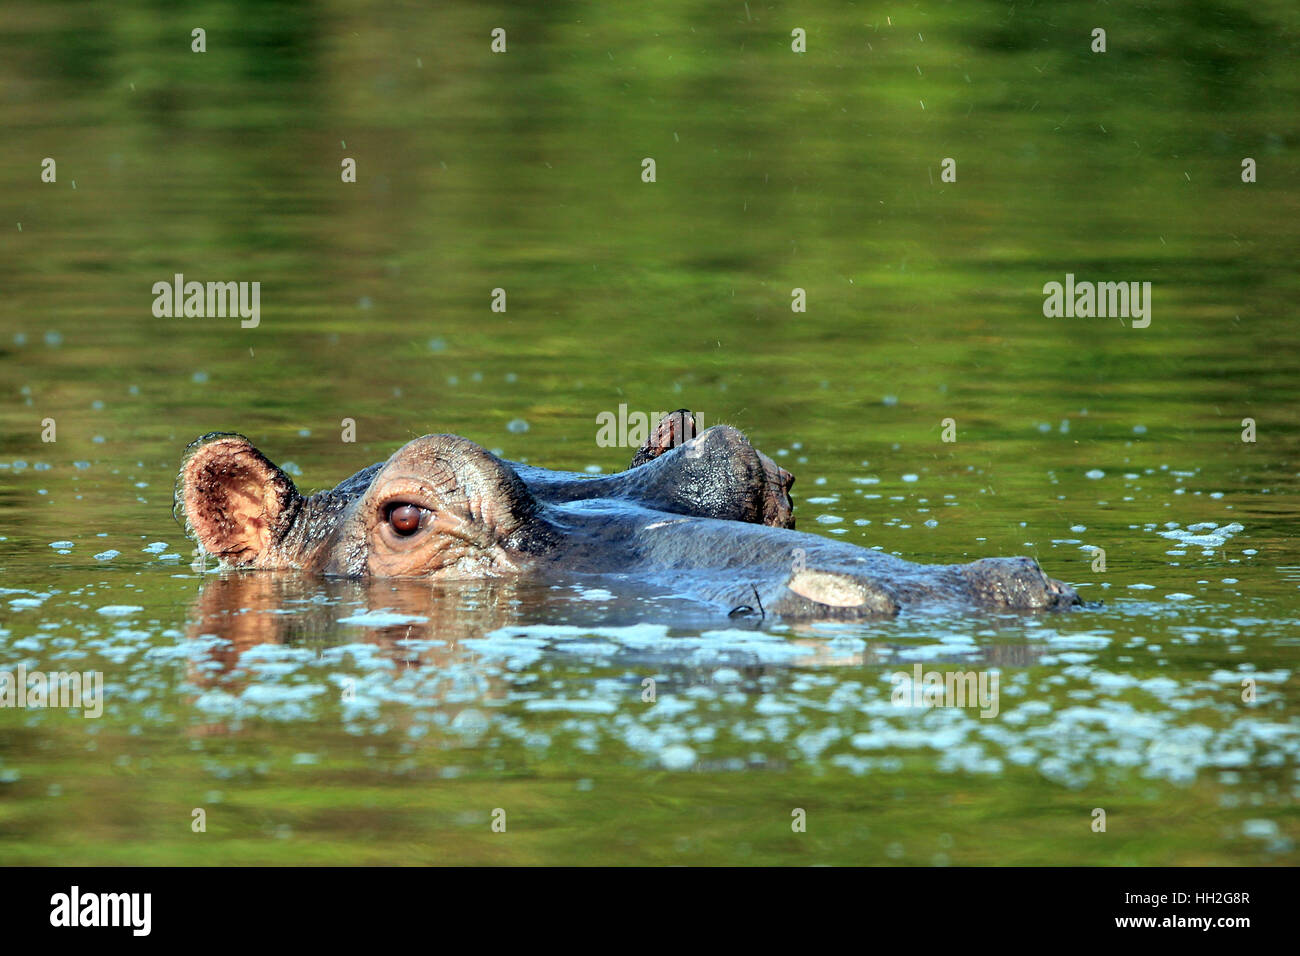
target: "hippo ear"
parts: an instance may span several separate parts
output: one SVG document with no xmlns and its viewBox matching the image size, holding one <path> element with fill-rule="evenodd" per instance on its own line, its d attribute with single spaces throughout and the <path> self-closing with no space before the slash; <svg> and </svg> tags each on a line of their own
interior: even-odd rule
<svg viewBox="0 0 1300 956">
<path fill-rule="evenodd" d="M 206 551 L 233 565 L 256 565 L 283 536 L 302 500 L 291 479 L 257 450 L 245 437 L 236 434 L 212 433 L 190 444 L 177 481 L 176 506 L 183 511 L 188 534 Z"/>
<path fill-rule="evenodd" d="M 656 425 L 651 435 L 635 454 L 628 468 L 635 468 L 657 458 L 668 450 L 683 444 L 696 436 L 696 425 L 693 414 L 688 409 L 680 409 L 663 416 Z"/>
<path fill-rule="evenodd" d="M 758 457 L 763 469 L 764 475 L 763 489 L 761 494 L 763 518 L 763 523 L 772 526 L 793 529 L 795 525 L 792 500 L 789 493 L 795 481 L 794 475 L 777 465 L 774 460 L 758 451 Z"/>
</svg>

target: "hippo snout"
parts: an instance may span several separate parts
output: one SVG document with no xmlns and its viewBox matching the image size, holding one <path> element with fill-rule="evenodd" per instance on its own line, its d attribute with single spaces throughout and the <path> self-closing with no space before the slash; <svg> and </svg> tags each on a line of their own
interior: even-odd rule
<svg viewBox="0 0 1300 956">
<path fill-rule="evenodd" d="M 976 603 L 988 607 L 1033 610 L 1063 609 L 1081 604 L 1076 591 L 1068 584 L 1049 578 L 1032 559 L 1024 557 L 980 559 L 962 567 L 962 574 L 973 592 Z"/>
<path fill-rule="evenodd" d="M 1070 585 L 1054 579 L 1047 578 L 1047 586 L 1050 602 L 1048 606 L 1052 609 L 1063 609 L 1081 605 L 1082 601 L 1074 588 Z"/>
</svg>

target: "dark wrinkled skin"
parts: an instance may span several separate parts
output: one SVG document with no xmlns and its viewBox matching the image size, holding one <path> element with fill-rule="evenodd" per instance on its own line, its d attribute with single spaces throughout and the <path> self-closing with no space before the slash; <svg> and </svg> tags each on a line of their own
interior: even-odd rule
<svg viewBox="0 0 1300 956">
<path fill-rule="evenodd" d="M 788 490 L 794 479 L 761 454 L 735 429 L 718 425 L 692 439 L 688 412 L 685 419 L 663 421 L 626 472 L 596 478 L 505 462 L 459 436 L 433 435 L 411 441 L 391 457 L 352 476 L 330 491 L 302 498 L 286 477 L 240 436 L 208 435 L 191 446 L 178 487 L 178 503 L 199 545 L 232 567 L 295 569 L 332 575 L 450 579 L 587 574 L 615 577 L 605 586 L 616 590 L 618 579 L 703 602 L 729 615 L 778 615 L 797 618 L 868 618 L 894 615 L 904 608 L 927 606 L 1045 610 L 1072 607 L 1080 602 L 1072 587 L 1050 579 L 1028 558 L 988 558 L 964 565 L 920 565 L 858 546 L 795 531 Z M 420 529 L 408 538 L 395 532 L 385 515 L 391 507 L 417 507 L 423 516 Z"/>
</svg>

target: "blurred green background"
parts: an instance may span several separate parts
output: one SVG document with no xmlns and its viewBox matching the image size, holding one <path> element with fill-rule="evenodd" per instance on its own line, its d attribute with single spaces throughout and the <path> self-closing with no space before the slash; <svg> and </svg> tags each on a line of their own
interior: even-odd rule
<svg viewBox="0 0 1300 956">
<path fill-rule="evenodd" d="M 1192 683 L 1236 660 L 1227 646 L 1246 641 L 1261 669 L 1294 664 L 1298 424 L 1297 6 L 1288 0 L 1112 4 L 643 2 L 545 4 L 321 2 L 10 2 L 0 39 L 0 587 L 55 596 L 0 625 L 1 665 L 55 635 L 107 635 L 85 597 L 125 588 L 150 618 L 137 640 L 162 647 L 190 628 L 198 575 L 164 573 L 133 545 L 142 537 L 188 550 L 169 514 L 171 482 L 184 443 L 211 429 L 242 431 L 309 490 L 327 487 L 424 432 L 456 431 L 510 457 L 556 467 L 621 469 L 631 450 L 596 445 L 597 414 L 694 408 L 706 423 L 735 423 L 794 472 L 801 527 L 812 530 L 833 497 L 846 539 L 930 561 L 1028 552 L 1111 610 L 1052 626 L 1111 635 L 1105 664 L 1127 671 L 1123 645 L 1136 637 L 1167 648 L 1193 634 L 1244 628 L 1146 670 Z M 1120 775 L 1106 793 L 1147 823 L 1107 843 L 1067 837 L 1049 821 L 1097 805 L 1030 770 L 965 781 L 920 762 L 886 781 L 804 766 L 666 776 L 648 796 L 643 771 L 620 750 L 563 749 L 540 762 L 473 744 L 462 788 L 417 786 L 320 715 L 220 738 L 229 760 L 277 767 L 227 842 L 198 845 L 166 815 L 210 786 L 211 755 L 174 736 L 194 716 L 181 674 L 109 715 L 100 738 L 113 760 L 156 762 L 137 778 L 107 758 L 85 767 L 82 724 L 0 712 L 0 754 L 21 776 L 0 783 L 0 861 L 507 861 L 876 862 L 1273 862 L 1296 834 L 1294 749 L 1271 756 L 1227 790 L 1212 775 L 1172 790 Z M 1231 567 L 1244 590 L 1186 605 L 1180 618 L 1098 593 L 1139 579 L 1181 593 L 1227 572 L 1167 558 L 1143 524 L 1243 521 L 1260 568 Z M 1043 317 L 1042 285 L 1070 272 L 1080 279 L 1152 282 L 1152 324 Z M 178 273 L 199 281 L 260 281 L 260 326 L 219 318 L 154 318 L 152 287 Z M 561 830 L 513 852 L 459 832 L 458 800 L 491 806 L 507 782 Z M 842 825 L 790 849 L 783 820 L 761 833 L 747 810 L 704 810 L 785 797 L 826 772 L 817 792 Z M 1282 824 L 1271 854 L 1238 830 L 1262 806 Z M 1109 578 L 1072 541 L 1077 524 L 1112 555 Z M 447 814 L 401 824 L 383 807 L 431 802 Z M 567 662 L 544 679 L 586 687 L 597 665 Z M 598 780 L 596 809 L 577 809 L 573 779 Z M 100 533 L 125 552 L 111 567 L 90 561 Z M 286 813 L 311 844 L 265 837 Z M 691 816 L 726 816 L 708 838 L 684 835 Z M 322 766 L 293 763 L 305 735 L 327 755 Z M 1297 727 L 1294 693 L 1272 702 L 1283 725 Z M 856 500 L 861 475 L 879 475 L 878 500 Z M 927 640 L 926 624 L 903 624 L 889 641 Z M 1004 625 L 995 642 L 1033 643 L 1017 626 Z M 601 831 L 621 820 L 631 835 L 615 846 Z M 1258 183 L 1241 182 L 1242 158 L 1257 160 Z M 1258 443 L 1239 440 L 1244 417 L 1257 420 Z M 42 419 L 56 419 L 58 443 L 41 443 Z M 42 158 L 57 160 L 57 183 L 40 181 Z M 343 418 L 357 422 L 357 444 L 339 441 Z M 960 440 L 940 442 L 940 421 L 952 417 Z M 840 680 L 877 681 L 860 661 Z M 1107 29 L 1107 52 L 1091 52 L 1093 27 Z M 807 290 L 807 313 L 791 312 L 793 288 Z M 806 29 L 807 53 L 791 52 L 792 29 Z M 506 30 L 507 53 L 490 51 L 492 29 Z M 357 160 L 357 182 L 340 181 L 345 157 Z M 206 53 L 191 52 L 192 29 L 206 30 Z M 957 160 L 957 182 L 940 180 L 944 158 Z M 494 288 L 507 290 L 507 312 L 490 310 Z M 433 739 L 410 760 L 441 760 Z M 643 158 L 656 160 L 656 182 L 641 182 Z M 70 557 L 50 551 L 59 538 L 78 542 Z"/>
</svg>

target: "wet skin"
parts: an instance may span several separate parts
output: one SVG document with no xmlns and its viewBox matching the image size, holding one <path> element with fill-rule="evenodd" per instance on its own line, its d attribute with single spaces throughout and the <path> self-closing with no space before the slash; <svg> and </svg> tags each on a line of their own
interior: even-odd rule
<svg viewBox="0 0 1300 956">
<path fill-rule="evenodd" d="M 177 504 L 192 538 L 228 567 L 295 570 L 352 577 L 424 577 L 444 580 L 582 574 L 602 575 L 694 599 L 729 615 L 778 615 L 797 618 L 864 618 L 894 615 L 904 608 L 921 606 L 1045 610 L 1072 607 L 1080 602 L 1072 587 L 1047 578 L 1029 558 L 988 558 L 964 565 L 918 565 L 874 550 L 795 531 L 789 492 L 794 477 L 760 453 L 734 428 L 718 425 L 696 436 L 689 412 L 666 415 L 624 473 L 594 478 L 503 461 L 467 439 L 452 435 L 425 435 L 330 490 L 304 498 L 286 476 L 240 435 L 207 435 L 191 445 L 178 479 Z"/>
</svg>

